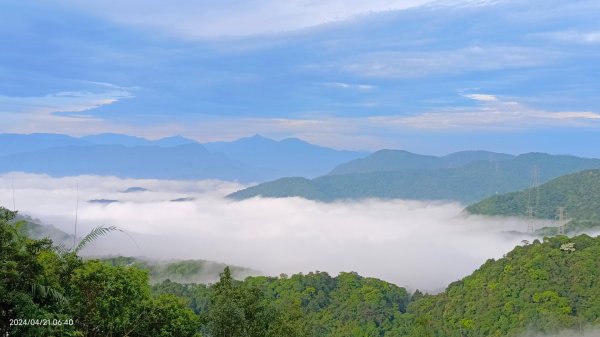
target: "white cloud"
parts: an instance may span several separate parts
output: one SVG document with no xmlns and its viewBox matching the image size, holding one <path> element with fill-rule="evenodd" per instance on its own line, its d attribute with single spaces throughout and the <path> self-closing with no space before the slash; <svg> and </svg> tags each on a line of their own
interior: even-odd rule
<svg viewBox="0 0 600 337">
<path fill-rule="evenodd" d="M 12 205 L 11 182 L 14 178 L 17 208 L 72 233 L 76 199 L 75 187 L 79 183 L 79 233 L 84 233 L 98 225 L 115 225 L 131 234 L 140 248 L 133 245 L 128 237 L 113 234 L 91 246 L 87 253 L 120 254 L 158 258 L 190 258 L 214 260 L 250 267 L 273 275 L 321 270 L 335 274 L 340 271 L 356 271 L 364 275 L 377 277 L 411 288 L 438 289 L 470 273 L 489 258 L 498 258 L 521 241 L 522 237 L 507 235 L 502 231 L 527 228 L 526 221 L 511 219 L 494 219 L 460 215 L 463 206 L 456 203 L 367 200 L 359 202 L 318 203 L 297 198 L 279 199 L 253 199 L 240 202 L 225 200 L 222 196 L 242 186 L 225 182 L 138 180 L 91 176 L 59 178 L 27 174 L 0 175 L 0 205 Z M 121 200 L 122 202 L 105 205 L 91 204 L 84 201 L 99 198 Z M 127 187 L 142 186 L 151 191 L 138 193 L 122 193 Z M 194 202 L 172 202 L 168 200 L 193 196 Z"/>
<path fill-rule="evenodd" d="M 157 28 L 183 37 L 200 38 L 210 38 L 226 36 L 242 36 L 277 33 L 296 30 L 351 18 L 360 15 L 395 10 L 399 10 L 437 2 L 436 0 L 324 0 L 320 1 L 302 0 L 274 1 L 254 0 L 239 1 L 233 0 L 206 0 L 202 1 L 176 0 L 167 3 L 157 0 L 134 1 L 92 0 L 83 2 L 71 0 L 56 0 L 57 2 L 80 8 L 94 14 L 101 15 L 123 24 Z M 487 2 L 467 0 L 456 0 L 449 2 L 454 4 L 481 5 Z"/>
<path fill-rule="evenodd" d="M 60 92 L 43 96 L 31 97 L 20 97 L 0 96 L 0 113 L 9 114 L 19 113 L 26 114 L 33 114 L 48 115 L 61 112 L 72 113 L 83 112 L 97 108 L 104 105 L 112 104 L 121 99 L 132 97 L 126 91 L 111 91 L 99 93 L 81 91 L 79 92 Z M 83 116 L 76 114 L 74 116 Z"/>
<path fill-rule="evenodd" d="M 498 99 L 497 97 L 493 95 L 483 94 L 464 94 L 463 96 L 470 99 L 477 101 L 487 102 L 491 102 L 498 101 Z"/>
<path fill-rule="evenodd" d="M 442 74 L 460 74 L 471 71 L 483 71 L 542 66 L 560 57 L 559 53 L 531 47 L 499 46 L 474 46 L 466 48 L 451 50 L 443 50 L 428 52 L 380 52 L 363 54 L 344 61 L 336 65 L 332 65 L 328 67 L 339 68 L 346 72 L 361 76 L 373 78 L 414 78 Z"/>
</svg>

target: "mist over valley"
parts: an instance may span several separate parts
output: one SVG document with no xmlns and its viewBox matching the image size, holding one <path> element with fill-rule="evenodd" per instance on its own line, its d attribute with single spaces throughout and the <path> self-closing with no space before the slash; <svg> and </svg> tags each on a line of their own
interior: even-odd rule
<svg viewBox="0 0 600 337">
<path fill-rule="evenodd" d="M 12 205 L 11 183 L 15 186 L 15 201 L 21 213 L 30 215 L 69 233 L 73 233 L 78 187 L 79 191 L 78 234 L 82 235 L 98 225 L 116 226 L 130 234 L 139 248 L 127 236 L 115 233 L 93 244 L 84 253 L 88 255 L 110 255 L 143 256 L 155 259 L 202 259 L 249 267 L 270 275 L 289 274 L 319 270 L 335 274 L 341 271 L 355 271 L 362 275 L 377 277 L 400 285 L 435 291 L 471 272 L 487 259 L 499 257 L 529 236 L 506 234 L 510 231 L 524 231 L 527 227 L 526 220 L 515 218 L 505 219 L 463 214 L 464 205 L 456 202 L 367 199 L 342 202 L 324 203 L 297 198 L 274 199 L 256 198 L 240 201 L 225 199 L 226 195 L 245 186 L 235 183 L 220 181 L 176 181 L 123 179 L 111 177 L 85 176 L 60 178 L 31 174 L 10 174 L 0 176 L 0 204 Z M 85 200 L 116 200 L 110 203 L 90 203 Z M 143 187 L 143 191 L 132 193 L 126 191 L 132 187 Z"/>
</svg>

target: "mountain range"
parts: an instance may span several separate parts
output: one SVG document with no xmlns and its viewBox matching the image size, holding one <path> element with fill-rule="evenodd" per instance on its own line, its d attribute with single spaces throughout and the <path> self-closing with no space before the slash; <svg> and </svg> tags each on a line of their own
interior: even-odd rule
<svg viewBox="0 0 600 337">
<path fill-rule="evenodd" d="M 471 203 L 495 194 L 516 191 L 530 186 L 532 168 L 537 167 L 540 172 L 540 181 L 544 182 L 563 175 L 589 169 L 600 168 L 600 160 L 563 155 L 554 155 L 539 153 L 531 153 L 514 156 L 483 152 L 461 152 L 442 157 L 424 156 L 401 151 L 381 150 L 365 158 L 337 166 L 330 174 L 313 179 L 297 178 L 285 178 L 260 184 L 231 194 L 229 198 L 241 200 L 258 196 L 275 198 L 286 197 L 300 197 L 313 200 L 326 201 L 349 199 L 380 198 L 388 199 L 449 200 Z"/>
<path fill-rule="evenodd" d="M 169 137 L 156 140 L 150 140 L 133 136 L 108 133 L 78 138 L 55 134 L 0 134 L 0 174 L 13 171 L 48 174 L 54 176 L 65 176 L 85 174 L 111 175 L 120 177 L 170 179 L 216 179 L 246 182 L 256 182 L 297 175 L 311 177 L 325 174 L 338 164 L 361 157 L 368 153 L 349 151 L 342 151 L 319 146 L 294 138 L 278 141 L 257 135 L 228 142 L 217 142 L 201 144 L 191 139 L 180 136 Z"/>
</svg>

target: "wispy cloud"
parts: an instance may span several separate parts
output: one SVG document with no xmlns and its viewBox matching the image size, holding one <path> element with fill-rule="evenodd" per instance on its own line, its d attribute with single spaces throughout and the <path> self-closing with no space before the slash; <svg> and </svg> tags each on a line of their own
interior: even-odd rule
<svg viewBox="0 0 600 337">
<path fill-rule="evenodd" d="M 481 93 L 463 94 L 462 96 L 474 102 L 475 106 L 453 107 L 411 115 L 402 114 L 359 117 L 322 116 L 318 117 L 296 118 L 271 118 L 219 119 L 204 122 L 204 126 L 199 128 L 207 131 L 206 135 L 210 134 L 210 129 L 219 130 L 228 130 L 233 133 L 248 133 L 248 130 L 273 136 L 284 135 L 294 135 L 315 141 L 322 141 L 326 138 L 344 134 L 352 137 L 374 135 L 383 130 L 440 130 L 444 131 L 453 130 L 510 130 L 539 129 L 557 127 L 600 127 L 600 113 L 589 111 L 549 111 L 532 107 L 522 103 L 517 99 Z M 314 112 L 306 115 L 316 116 L 319 114 Z M 352 138 L 342 137 L 346 142 Z"/>
<path fill-rule="evenodd" d="M 450 50 L 439 50 L 427 52 L 386 52 L 368 53 L 352 58 L 332 67 L 337 67 L 346 72 L 365 77 L 380 78 L 416 78 L 430 75 L 449 74 L 459 74 L 472 71 L 482 71 L 542 66 L 561 57 L 559 53 L 538 48 L 510 46 L 473 46 L 465 48 Z"/>
<path fill-rule="evenodd" d="M 86 112 L 107 105 L 113 104 L 120 100 L 133 97 L 127 89 L 118 87 L 111 84 L 98 82 L 89 82 L 101 89 L 95 92 L 89 91 L 66 91 L 40 96 L 23 97 L 7 96 L 0 96 L 0 115 L 12 124 L 8 124 L 0 131 L 11 131 L 11 125 L 20 129 L 18 130 L 45 128 L 51 129 L 59 125 L 65 130 L 70 130 L 75 126 L 82 123 L 91 124 L 100 124 L 103 120 Z"/>
<path fill-rule="evenodd" d="M 600 127 L 600 113 L 588 111 L 547 111 L 530 107 L 511 99 L 503 98 L 485 94 L 467 94 L 463 96 L 480 103 L 477 107 L 461 108 L 456 108 L 438 111 L 433 111 L 411 116 L 386 116 L 372 117 L 368 119 L 377 124 L 407 128 L 452 130 L 461 129 L 475 130 L 480 129 L 515 130 L 523 129 L 555 127 Z"/>
<path fill-rule="evenodd" d="M 339 82 L 326 82 L 322 84 L 322 85 L 327 87 L 341 89 L 346 89 L 364 91 L 368 91 L 372 90 L 376 88 L 377 87 L 373 85 L 363 84 L 358 84 Z"/>
</svg>

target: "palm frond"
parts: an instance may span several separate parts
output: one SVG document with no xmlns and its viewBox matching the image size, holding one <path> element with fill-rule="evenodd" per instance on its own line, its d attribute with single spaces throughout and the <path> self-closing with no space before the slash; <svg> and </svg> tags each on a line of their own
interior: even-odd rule
<svg viewBox="0 0 600 337">
<path fill-rule="evenodd" d="M 136 241 L 125 231 L 115 226 L 107 226 L 109 227 L 102 226 L 98 226 L 90 231 L 72 250 L 73 253 L 77 254 L 89 244 L 93 242 L 101 237 L 110 233 L 114 231 L 118 231 L 126 235 L 129 239 L 133 241 L 137 248 L 139 248 Z"/>
<path fill-rule="evenodd" d="M 111 232 L 116 231 L 123 231 L 114 226 L 110 226 L 106 227 L 102 226 L 98 226 L 93 229 L 84 237 L 82 239 L 73 250 L 74 253 L 77 254 L 84 248 L 89 244 L 93 242 L 103 236 Z"/>
<path fill-rule="evenodd" d="M 54 248 L 59 255 L 63 255 L 69 253 L 69 249 L 62 243 L 58 243 L 60 244 L 54 246 Z"/>
</svg>

